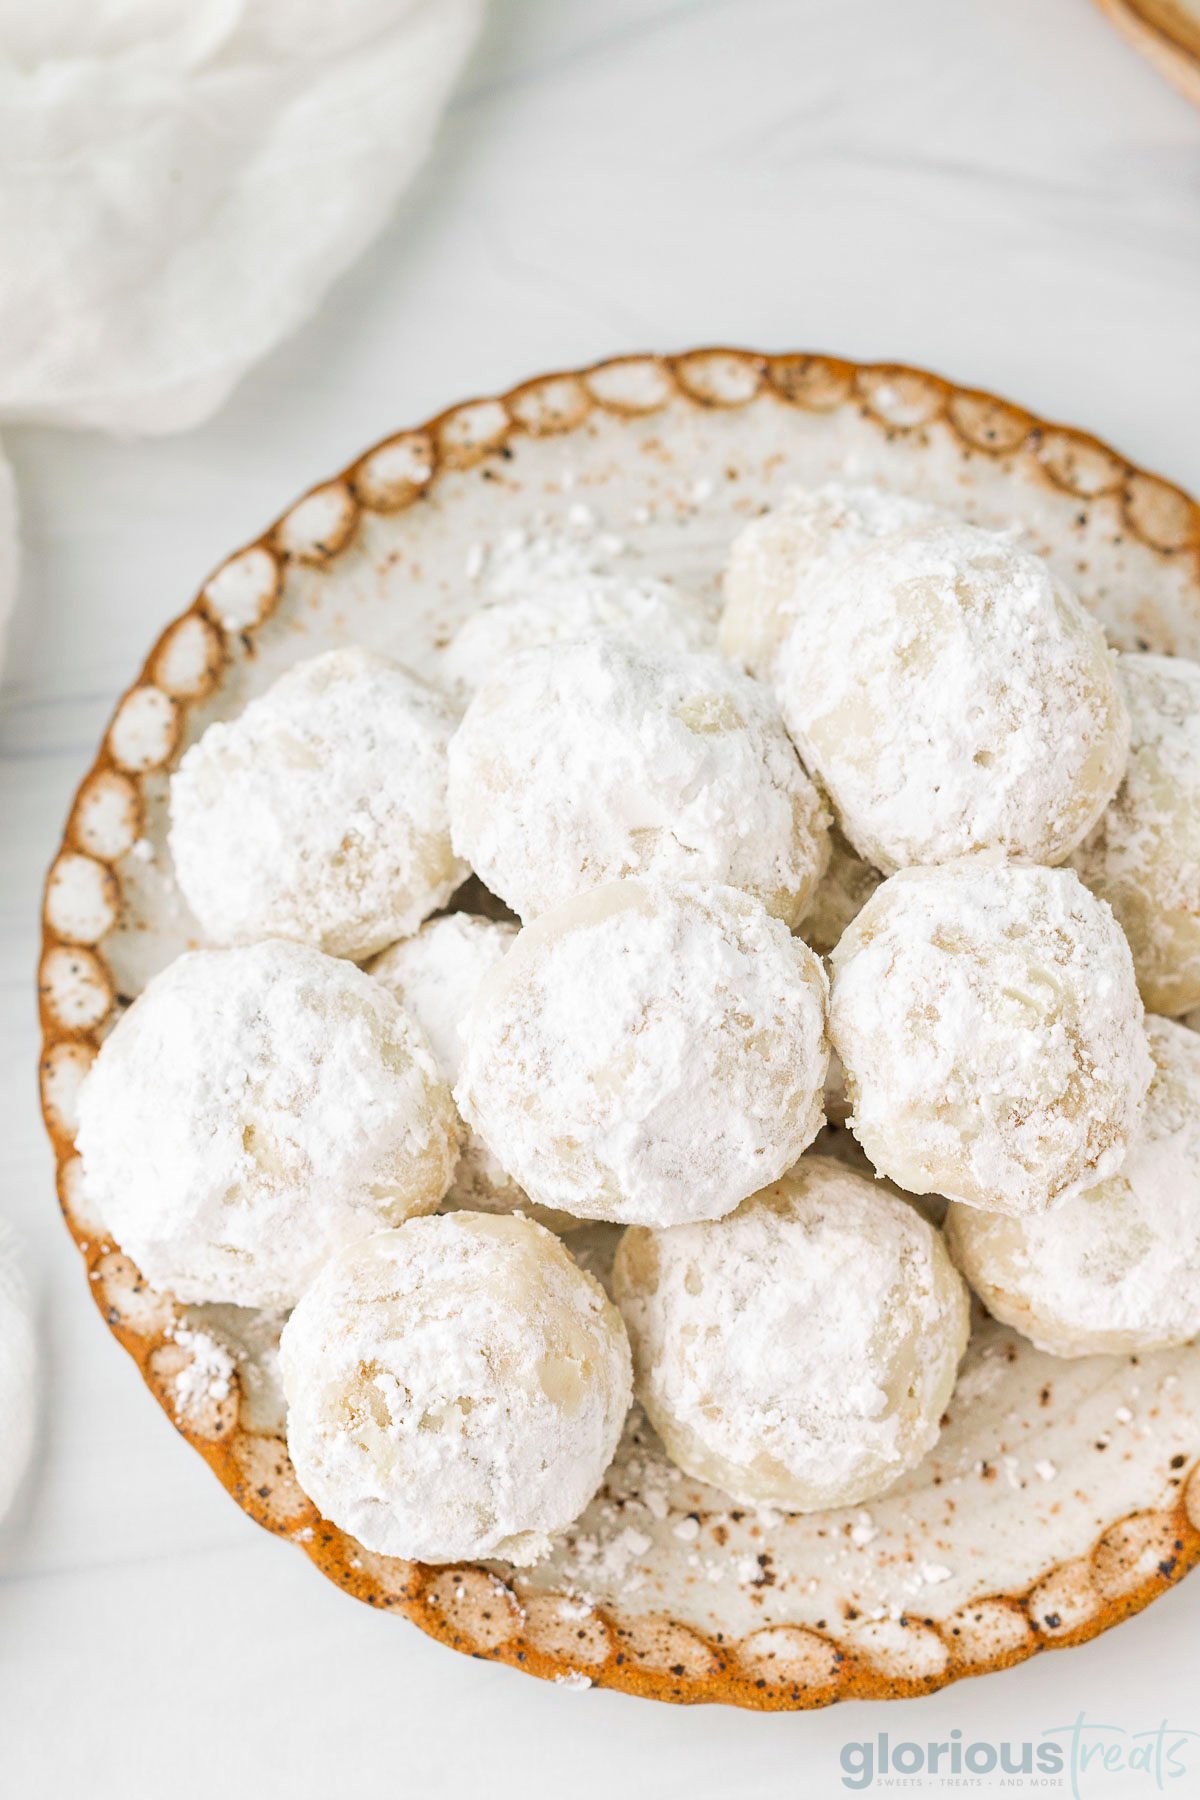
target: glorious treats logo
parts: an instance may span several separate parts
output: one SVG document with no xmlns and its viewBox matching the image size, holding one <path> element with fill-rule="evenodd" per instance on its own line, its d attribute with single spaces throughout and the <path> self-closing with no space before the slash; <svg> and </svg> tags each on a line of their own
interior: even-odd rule
<svg viewBox="0 0 1200 1800">
<path fill-rule="evenodd" d="M 1000 1791 L 1058 1791 L 1076 1800 L 1102 1800 L 1117 1793 L 1125 1800 L 1157 1792 L 1194 1793 L 1200 1780 L 1200 1731 L 1175 1726 L 1166 1721 L 1142 1729 L 1097 1721 L 1081 1712 L 1070 1724 L 1047 1728 L 1021 1741 L 969 1738 L 958 1728 L 941 1741 L 894 1740 L 889 1732 L 843 1744 L 840 1755 L 842 1788 L 852 1791 L 895 1789 Z"/>
</svg>

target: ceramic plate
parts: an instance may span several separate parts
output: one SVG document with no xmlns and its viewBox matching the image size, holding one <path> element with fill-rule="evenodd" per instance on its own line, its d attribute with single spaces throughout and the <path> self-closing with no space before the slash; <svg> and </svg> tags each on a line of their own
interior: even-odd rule
<svg viewBox="0 0 1200 1800">
<path fill-rule="evenodd" d="M 294 1482 L 273 1361 L 279 1320 L 226 1308 L 185 1308 L 147 1286 L 83 1204 L 73 1143 L 76 1095 L 101 1036 L 147 979 L 199 936 L 172 884 L 163 824 L 167 770 L 210 720 L 236 712 L 293 661 L 347 641 L 365 642 L 430 671 L 449 632 L 481 600 L 490 557 L 514 530 L 608 533 L 617 566 L 670 575 L 713 600 L 731 534 L 788 485 L 840 475 L 931 497 L 987 524 L 1017 524 L 1102 617 L 1116 644 L 1200 656 L 1198 513 L 1190 498 L 1087 436 L 922 372 L 806 355 L 767 356 L 725 349 L 626 359 L 530 382 L 501 397 L 468 403 L 388 440 L 311 493 L 210 576 L 190 610 L 167 627 L 121 701 L 76 799 L 46 888 L 41 976 L 43 1105 L 58 1161 L 60 1199 L 99 1309 L 167 1413 L 250 1517 L 299 1545 L 323 1573 L 359 1599 L 405 1616 L 443 1643 L 573 1685 L 593 1683 L 665 1699 L 804 1709 L 847 1696 L 908 1696 L 1089 1638 L 1146 1605 L 1200 1558 L 1200 1347 L 1151 1356 L 1058 1361 L 980 1318 L 940 1442 L 922 1467 L 872 1506 L 803 1517 L 748 1511 L 672 1469 L 636 1411 L 603 1491 L 542 1565 L 519 1573 L 501 1565 L 432 1567 L 375 1557 L 320 1518 Z M 603 1226 L 571 1240 L 598 1270 L 612 1250 Z"/>
</svg>

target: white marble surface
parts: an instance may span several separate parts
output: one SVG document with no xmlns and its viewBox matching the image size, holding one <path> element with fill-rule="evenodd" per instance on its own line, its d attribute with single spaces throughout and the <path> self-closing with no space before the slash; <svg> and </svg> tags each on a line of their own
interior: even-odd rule
<svg viewBox="0 0 1200 1800">
<path fill-rule="evenodd" d="M 847 1707 L 803 1718 L 672 1711 L 609 1695 L 567 1693 L 449 1654 L 399 1622 L 356 1607 L 239 1514 L 165 1421 L 94 1314 L 57 1212 L 34 1100 L 33 972 L 38 889 L 69 798 L 111 704 L 154 635 L 220 555 L 368 441 L 466 394 L 621 349 L 721 340 L 921 361 L 1093 430 L 1182 483 L 1199 489 L 1200 118 L 1135 60 L 1084 0 L 580 0 L 495 0 L 489 29 L 425 174 L 388 233 L 305 332 L 250 379 L 217 421 L 184 439 L 144 445 L 15 429 L 6 438 L 22 488 L 28 561 L 9 654 L 0 758 L 0 918 L 3 1204 L 26 1234 L 41 1300 L 46 1390 L 37 1463 L 15 1515 L 0 1532 L 0 1794 L 333 1795 L 337 1794 L 770 1796 L 842 1793 L 837 1752 L 846 1738 L 979 1736 L 1020 1741 L 1079 1714 L 1133 1731 L 1170 1721 L 1200 1731 L 1194 1684 L 1200 1577 L 1094 1645 L 899 1708 Z M 1154 1786 L 1092 1775 L 1082 1791 L 1127 1800 Z"/>
</svg>

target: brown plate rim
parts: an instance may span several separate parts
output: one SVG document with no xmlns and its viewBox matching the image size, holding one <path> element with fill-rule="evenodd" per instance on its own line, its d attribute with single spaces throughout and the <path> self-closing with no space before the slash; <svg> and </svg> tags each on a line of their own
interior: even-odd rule
<svg viewBox="0 0 1200 1800">
<path fill-rule="evenodd" d="M 1194 105 L 1200 105 L 1200 26 L 1191 41 L 1172 30 L 1169 19 L 1159 7 L 1140 4 L 1138 0 L 1095 0 L 1095 3 L 1129 44 Z"/>
</svg>

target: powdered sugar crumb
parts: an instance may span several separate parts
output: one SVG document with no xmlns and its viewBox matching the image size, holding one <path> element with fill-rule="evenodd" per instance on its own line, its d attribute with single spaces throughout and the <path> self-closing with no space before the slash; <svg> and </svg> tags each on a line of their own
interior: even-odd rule
<svg viewBox="0 0 1200 1800">
<path fill-rule="evenodd" d="M 857 1548 L 864 1548 L 874 1541 L 878 1535 L 878 1529 L 875 1525 L 870 1514 L 865 1512 L 860 1514 L 850 1531 L 850 1541 Z"/>
<path fill-rule="evenodd" d="M 208 1403 L 222 1403 L 232 1394 L 236 1363 L 229 1350 L 208 1334 L 190 1327 L 177 1326 L 167 1335 L 186 1354 L 187 1360 L 172 1382 L 177 1412 L 183 1415 L 196 1413 Z"/>
</svg>

